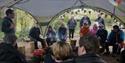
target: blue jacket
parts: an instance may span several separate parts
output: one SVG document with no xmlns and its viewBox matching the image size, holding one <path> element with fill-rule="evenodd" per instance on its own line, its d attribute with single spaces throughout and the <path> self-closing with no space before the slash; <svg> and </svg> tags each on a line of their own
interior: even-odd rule
<svg viewBox="0 0 125 63">
<path fill-rule="evenodd" d="M 108 37 L 108 40 L 111 44 L 120 43 L 124 41 L 124 32 L 121 30 L 120 30 L 117 32 L 111 31 L 111 32 Z M 117 37 L 117 38 L 116 39 L 116 37 Z"/>
<path fill-rule="evenodd" d="M 74 21 L 73 23 L 72 19 L 70 19 L 67 24 L 68 28 L 71 29 L 75 29 L 75 28 L 77 24 L 75 20 Z"/>
<path fill-rule="evenodd" d="M 56 32 L 54 30 L 50 31 L 48 29 L 46 36 L 48 38 L 55 39 L 56 37 Z"/>
<path fill-rule="evenodd" d="M 58 31 L 58 34 L 61 34 L 66 35 L 67 33 L 67 28 L 64 27 L 60 27 Z"/>
</svg>

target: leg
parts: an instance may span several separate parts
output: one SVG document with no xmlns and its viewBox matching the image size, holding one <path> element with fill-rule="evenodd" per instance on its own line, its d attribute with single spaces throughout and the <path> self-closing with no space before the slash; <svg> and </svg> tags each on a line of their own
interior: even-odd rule
<svg viewBox="0 0 125 63">
<path fill-rule="evenodd" d="M 103 48 L 100 49 L 100 53 L 103 53 L 104 51 L 104 41 L 103 43 L 101 39 L 100 41 L 100 46 Z"/>
<path fill-rule="evenodd" d="M 71 37 L 72 33 L 72 29 L 69 29 L 69 40 Z"/>
<path fill-rule="evenodd" d="M 34 41 L 35 50 L 36 49 L 38 49 L 37 41 Z"/>
<path fill-rule="evenodd" d="M 37 40 L 41 42 L 42 48 L 45 48 L 46 46 L 45 40 L 39 37 L 37 37 Z"/>
<path fill-rule="evenodd" d="M 75 29 L 72 29 L 72 38 L 74 38 L 74 33 Z"/>
<path fill-rule="evenodd" d="M 104 48 L 106 49 L 106 53 L 110 53 L 109 50 L 109 44 L 107 43 L 106 42 Z"/>
<path fill-rule="evenodd" d="M 118 46 L 115 44 L 113 44 L 113 52 L 111 53 L 116 54 L 117 54 Z"/>
<path fill-rule="evenodd" d="M 121 49 L 120 45 L 117 45 L 118 49 L 117 47 L 117 54 L 119 55 L 121 53 Z"/>
<path fill-rule="evenodd" d="M 47 38 L 46 40 L 48 47 L 50 44 L 50 38 Z"/>
</svg>

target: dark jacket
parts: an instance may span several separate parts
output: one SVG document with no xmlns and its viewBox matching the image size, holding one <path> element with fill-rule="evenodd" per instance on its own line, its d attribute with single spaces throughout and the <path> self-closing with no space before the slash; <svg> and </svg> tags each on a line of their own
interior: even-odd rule
<svg viewBox="0 0 125 63">
<path fill-rule="evenodd" d="M 15 48 L 9 44 L 3 43 L 1 43 L 0 46 L 0 63 L 27 63 L 25 59 L 24 55 L 23 55 Z"/>
<path fill-rule="evenodd" d="M 96 34 L 96 36 L 101 38 L 101 42 L 105 43 L 104 42 L 106 41 L 108 33 L 107 30 L 103 29 L 99 29 Z"/>
<path fill-rule="evenodd" d="M 88 25 L 91 25 L 91 22 L 89 17 L 86 18 L 84 16 L 80 21 L 80 27 L 83 26 L 84 20 L 86 19 L 88 21 Z"/>
<path fill-rule="evenodd" d="M 40 29 L 38 27 L 34 27 L 30 29 L 29 36 L 33 38 L 38 38 L 40 35 Z"/>
<path fill-rule="evenodd" d="M 62 62 L 54 62 L 57 63 L 76 63 L 74 59 L 68 59 L 70 60 L 66 60 Z"/>
<path fill-rule="evenodd" d="M 106 62 L 105 61 L 100 58 L 102 57 L 100 57 L 96 54 L 90 53 L 92 54 L 87 54 L 80 56 L 76 58 L 76 63 L 108 63 Z"/>
<path fill-rule="evenodd" d="M 124 32 L 121 30 L 117 31 L 119 32 L 114 32 L 113 29 L 109 35 L 108 40 L 110 44 L 122 43 L 124 40 Z"/>
<path fill-rule="evenodd" d="M 71 21 L 73 20 L 71 19 L 70 19 L 67 24 L 68 28 L 71 29 L 75 29 L 76 25 L 77 25 L 76 20 Z"/>
<path fill-rule="evenodd" d="M 2 28 L 1 27 L 2 32 L 6 33 L 4 34 L 11 33 L 15 33 L 15 29 L 14 28 L 10 28 L 11 25 L 14 24 L 12 20 L 10 18 L 6 17 L 4 19 L 3 17 Z"/>
<path fill-rule="evenodd" d="M 67 29 L 64 27 L 59 27 L 58 33 L 61 34 L 66 35 L 67 33 Z"/>
</svg>

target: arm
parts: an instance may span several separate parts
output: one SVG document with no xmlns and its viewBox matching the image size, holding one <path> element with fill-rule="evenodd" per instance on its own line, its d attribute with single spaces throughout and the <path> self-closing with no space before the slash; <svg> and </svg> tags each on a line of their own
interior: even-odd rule
<svg viewBox="0 0 125 63">
<path fill-rule="evenodd" d="M 9 20 L 4 19 L 2 23 L 2 31 L 5 32 L 10 32 L 11 28 L 11 22 L 7 21 Z"/>
</svg>

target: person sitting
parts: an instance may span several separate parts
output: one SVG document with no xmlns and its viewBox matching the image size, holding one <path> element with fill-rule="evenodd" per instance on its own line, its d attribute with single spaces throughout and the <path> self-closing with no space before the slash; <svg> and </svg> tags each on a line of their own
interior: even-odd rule
<svg viewBox="0 0 125 63">
<path fill-rule="evenodd" d="M 67 38 L 67 29 L 63 23 L 59 28 L 58 31 L 59 40 L 63 42 L 65 42 Z"/>
<path fill-rule="evenodd" d="M 29 35 L 30 39 L 34 41 L 35 47 L 35 49 L 38 49 L 38 45 L 37 42 L 40 41 L 43 48 L 46 46 L 45 41 L 41 38 L 40 37 L 40 30 L 38 26 L 38 25 L 34 26 L 30 29 Z"/>
<path fill-rule="evenodd" d="M 87 35 L 80 37 L 78 51 L 78 57 L 76 58 L 76 62 L 79 63 L 107 63 L 97 54 L 99 49 L 99 42 L 97 38 L 98 37 L 93 36 L 88 34 L 89 35 Z"/>
<path fill-rule="evenodd" d="M 85 23 L 84 23 L 80 30 L 80 37 L 85 36 L 83 35 L 89 34 L 90 30 L 89 29 L 89 25 L 88 25 Z"/>
<path fill-rule="evenodd" d="M 83 25 L 83 23 L 88 23 L 86 24 L 90 26 L 91 24 L 91 23 L 90 19 L 86 14 L 80 21 L 80 29 Z"/>
<path fill-rule="evenodd" d="M 104 20 L 101 15 L 102 14 L 99 14 L 97 19 L 94 21 L 98 22 L 99 25 L 102 24 L 104 25 L 104 29 L 105 28 L 105 24 Z"/>
<path fill-rule="evenodd" d="M 106 45 L 107 43 L 106 42 L 108 34 L 108 31 L 105 29 L 103 24 L 101 25 L 99 25 L 99 29 L 96 34 L 96 35 L 100 42 L 100 46 L 103 48 L 100 49 L 100 53 L 101 53 L 105 52 L 105 54 L 109 54 L 110 53 L 108 49 L 108 46 Z M 105 51 L 106 48 L 106 52 Z"/>
<path fill-rule="evenodd" d="M 50 25 L 48 28 L 48 30 L 46 34 L 46 38 L 47 36 L 46 40 L 48 45 L 52 45 L 55 41 L 56 43 L 56 33 Z"/>
<path fill-rule="evenodd" d="M 58 42 L 54 43 L 51 47 L 52 53 L 52 58 L 54 59 L 55 63 L 75 63 L 75 61 L 73 57 L 73 51 L 71 47 L 68 43 L 64 42 Z M 64 51 L 65 51 L 65 52 L 64 53 Z"/>
<path fill-rule="evenodd" d="M 97 30 L 98 32 L 98 28 L 97 24 L 94 24 L 90 30 L 90 34 L 93 34 L 91 35 L 96 36 Z"/>
<path fill-rule="evenodd" d="M 112 52 L 113 56 L 119 54 L 120 54 L 121 50 L 122 44 L 124 41 L 124 32 L 118 27 L 120 26 L 115 25 L 114 24 L 113 29 L 109 35 L 108 38 L 108 42 L 110 46 L 113 46 L 113 51 Z"/>
<path fill-rule="evenodd" d="M 0 63 L 27 63 L 27 62 L 24 55 L 17 50 L 17 48 L 15 48 L 16 44 L 16 40 L 17 38 L 13 33 L 12 35 L 8 35 L 6 38 L 6 40 L 7 42 L 0 43 Z"/>
</svg>

